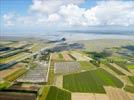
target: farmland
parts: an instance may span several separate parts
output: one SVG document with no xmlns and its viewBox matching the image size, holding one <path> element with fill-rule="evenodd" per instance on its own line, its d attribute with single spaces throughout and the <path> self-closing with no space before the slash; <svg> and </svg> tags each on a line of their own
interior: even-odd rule
<svg viewBox="0 0 134 100">
<path fill-rule="evenodd" d="M 75 62 L 58 62 L 60 63 L 55 63 L 54 68 L 55 75 L 56 74 L 66 74 L 70 73 L 79 72 L 80 68 L 80 67 L 79 63 Z"/>
<path fill-rule="evenodd" d="M 58 46 L 58 50 L 54 51 L 52 45 L 48 50 L 47 46 L 54 44 L 41 40 L 32 40 L 28 42 L 21 41 L 7 42 L 2 42 L 0 62 L 0 99 L 9 100 L 15 100 L 13 99 L 21 100 L 25 100 L 25 98 L 29 100 L 91 100 L 133 100 L 134 79 L 133 60 L 134 59 L 132 55 L 133 51 L 128 50 L 126 46 L 122 47 L 120 43 L 113 41 L 111 42 L 118 43 L 113 45 L 113 46 L 117 45 L 119 47 L 110 47 L 109 43 L 104 43 L 103 47 L 99 44 L 95 44 L 98 40 L 94 41 L 91 40 L 90 42 L 94 42 L 91 45 L 91 48 L 88 48 L 89 44 L 84 42 L 86 48 L 74 50 L 64 50 L 64 43 L 62 44 L 58 44 L 54 45 L 63 45 L 62 51 L 61 49 L 60 51 Z M 95 46 L 93 45 L 97 45 L 97 49 Z M 129 42 L 125 42 L 126 44 Z M 47 48 L 43 50 L 45 47 Z M 84 41 L 79 41 L 82 42 Z"/>
<path fill-rule="evenodd" d="M 47 95 L 46 100 L 71 100 L 71 93 L 69 91 L 63 90 L 53 86 L 52 85 L 49 89 L 49 91 Z"/>
<path fill-rule="evenodd" d="M 95 66 L 91 63 L 87 61 L 79 61 L 80 65 L 80 69 L 83 70 L 88 70 L 95 69 L 97 67 Z"/>
<path fill-rule="evenodd" d="M 34 94 L 28 93 L 24 93 L 10 92 L 0 92 L 0 99 L 3 100 L 25 100 L 23 99 L 28 100 L 35 100 L 36 99 L 36 95 Z"/>
<path fill-rule="evenodd" d="M 0 71 L 0 74 L 1 78 L 4 78 L 11 75 L 12 74 L 17 71 L 24 68 L 25 64 L 21 63 L 17 63 L 19 64 L 16 64 L 6 70 L 4 70 Z"/>
<path fill-rule="evenodd" d="M 87 57 L 87 56 L 82 54 L 78 52 L 72 51 L 71 55 L 78 61 L 88 61 L 93 60 L 91 58 Z"/>
<path fill-rule="evenodd" d="M 42 62 L 38 63 L 37 67 L 34 68 L 29 71 L 24 75 L 18 79 L 16 80 L 19 82 L 26 82 L 24 83 L 28 82 L 37 83 L 43 82 L 47 82 L 48 80 L 48 74 L 49 66 L 46 64 Z"/>
<path fill-rule="evenodd" d="M 63 57 L 65 61 L 74 61 L 74 59 L 73 59 L 69 56 L 69 52 L 65 51 L 63 52 L 62 53 Z"/>
<path fill-rule="evenodd" d="M 75 74 L 67 75 L 63 77 L 63 86 L 64 88 L 69 90 L 73 92 L 88 92 L 101 93 L 105 93 L 105 91 L 103 87 L 103 86 L 107 85 L 105 86 L 110 86 L 108 85 L 120 88 L 123 86 L 123 83 L 118 79 L 104 70 L 102 69 L 96 69 L 98 70 L 94 70 L 80 73 Z"/>
</svg>

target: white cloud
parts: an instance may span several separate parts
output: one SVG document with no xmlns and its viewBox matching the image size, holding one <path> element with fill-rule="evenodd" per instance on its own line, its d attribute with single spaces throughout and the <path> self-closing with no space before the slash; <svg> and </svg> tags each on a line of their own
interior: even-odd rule
<svg viewBox="0 0 134 100">
<path fill-rule="evenodd" d="M 14 24 L 12 20 L 13 20 L 14 15 L 12 14 L 5 14 L 3 15 L 4 25 L 7 26 L 14 26 Z"/>
<path fill-rule="evenodd" d="M 96 6 L 93 7 L 88 9 L 84 8 L 80 8 L 79 4 L 80 4 L 85 1 L 83 0 L 34 0 L 32 5 L 30 6 L 30 10 L 32 11 L 29 15 L 23 16 L 17 15 L 5 14 L 3 17 L 5 24 L 5 25 L 10 26 L 16 25 L 17 26 L 26 26 L 24 27 L 31 26 L 42 26 L 46 27 L 48 25 L 62 25 L 60 26 L 69 25 L 67 26 L 73 25 L 86 26 L 105 25 L 112 25 L 131 26 L 129 25 L 134 26 L 134 1 L 104 1 L 98 2 Z M 37 12 L 39 13 L 35 13 L 35 11 Z"/>
<path fill-rule="evenodd" d="M 96 5 L 98 6 L 92 7 L 94 8 L 89 9 L 86 11 L 84 16 L 85 16 L 88 21 L 87 24 L 91 25 L 90 24 L 90 23 L 102 25 L 124 25 L 122 26 L 134 25 L 134 2 L 130 2 L 116 1 L 108 1 L 106 2 L 102 1 L 104 2 L 100 2 Z"/>
<path fill-rule="evenodd" d="M 66 6 L 61 6 L 60 11 L 58 12 L 63 18 L 66 24 L 71 25 L 81 25 L 83 23 L 84 19 L 83 20 L 83 15 L 85 11 L 85 9 L 84 8 L 80 8 L 76 5 L 72 4 L 70 4 Z"/>
<path fill-rule="evenodd" d="M 54 13 L 54 14 L 49 15 L 48 20 L 48 22 L 53 22 L 51 23 L 56 22 L 60 20 L 60 16 L 58 14 Z"/>
<path fill-rule="evenodd" d="M 59 13 L 63 15 L 65 19 L 69 26 L 70 25 L 86 25 L 90 26 L 95 25 L 120 25 L 125 26 L 134 25 L 134 2 L 130 2 L 116 1 L 105 1 L 101 2 L 98 2 L 98 4 L 96 6 L 86 10 L 77 6 L 72 4 L 67 6 L 62 6 Z"/>
<path fill-rule="evenodd" d="M 33 4 L 30 6 L 30 10 L 32 11 L 36 11 L 37 12 L 51 14 L 59 10 L 60 6 L 64 5 L 73 4 L 79 5 L 80 4 L 84 2 L 84 0 L 33 0 Z"/>
</svg>

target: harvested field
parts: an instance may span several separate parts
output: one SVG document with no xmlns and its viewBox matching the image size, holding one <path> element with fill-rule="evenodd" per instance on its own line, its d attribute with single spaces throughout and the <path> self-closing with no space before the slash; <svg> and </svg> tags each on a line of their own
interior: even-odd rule
<svg viewBox="0 0 134 100">
<path fill-rule="evenodd" d="M 0 92 L 0 100 L 36 100 L 36 94 L 30 93 L 24 93 L 20 92 L 22 93 L 14 92 Z"/>
<path fill-rule="evenodd" d="M 36 84 L 37 85 L 33 84 L 23 84 L 17 83 L 19 84 L 14 84 L 8 88 L 8 90 L 17 91 L 27 91 L 34 92 L 34 93 L 38 91 L 41 86 Z"/>
<path fill-rule="evenodd" d="M 124 84 L 126 84 L 132 86 L 133 84 L 129 78 L 127 77 L 129 76 L 120 76 L 122 80 L 123 79 Z"/>
<path fill-rule="evenodd" d="M 54 85 L 60 88 L 64 87 L 63 86 L 63 76 L 61 75 L 57 75 L 56 74 L 55 79 Z"/>
<path fill-rule="evenodd" d="M 109 97 L 105 94 L 95 94 L 95 100 L 110 100 Z"/>
<path fill-rule="evenodd" d="M 102 69 L 96 69 L 98 70 L 93 70 L 79 73 L 73 74 L 71 74 L 63 76 L 63 88 L 64 88 L 73 92 L 83 92 L 87 93 L 85 92 L 100 93 L 105 93 L 105 91 L 103 87 L 104 86 L 112 86 L 120 88 L 123 87 L 123 83 L 117 78 L 111 74 L 106 71 Z"/>
<path fill-rule="evenodd" d="M 119 70 L 126 75 L 131 75 L 131 73 L 130 73 L 116 64 L 114 63 L 110 63 L 112 66 Z"/>
<path fill-rule="evenodd" d="M 57 60 L 59 57 L 60 56 L 56 53 L 52 53 L 51 56 L 51 60 Z"/>
<path fill-rule="evenodd" d="M 7 77 L 8 76 L 21 69 L 24 68 L 25 65 L 21 63 L 17 63 L 19 64 L 16 64 L 9 68 L 4 70 L 0 71 L 0 77 L 3 78 Z"/>
<path fill-rule="evenodd" d="M 77 61 L 88 61 L 92 60 L 92 59 L 83 54 L 76 52 L 72 52 L 71 55 L 75 58 L 76 58 Z"/>
<path fill-rule="evenodd" d="M 110 100 L 131 100 L 125 91 L 122 90 L 117 88 L 109 87 L 105 87 L 106 94 L 109 96 Z"/>
<path fill-rule="evenodd" d="M 51 56 L 51 60 L 53 61 L 57 61 L 55 62 L 59 61 L 63 61 L 64 59 L 63 60 L 63 55 L 60 53 L 52 53 Z"/>
<path fill-rule="evenodd" d="M 134 100 L 134 93 L 127 93 L 128 97 L 129 95 L 130 100 Z"/>
<path fill-rule="evenodd" d="M 72 93 L 72 100 L 110 100 L 109 97 L 105 94 L 101 94 L 87 93 Z"/>
<path fill-rule="evenodd" d="M 95 97 L 93 93 L 72 93 L 72 99 L 70 100 L 95 100 Z"/>
<path fill-rule="evenodd" d="M 66 74 L 70 73 L 79 72 L 80 70 L 80 66 L 78 62 L 58 62 L 60 63 L 55 63 L 54 68 L 54 73 L 57 74 Z"/>
<path fill-rule="evenodd" d="M 69 56 L 67 51 L 63 51 L 62 54 L 65 61 L 74 61 L 74 59 L 73 59 Z"/>
<path fill-rule="evenodd" d="M 47 82 L 48 80 L 48 74 L 49 66 L 46 64 L 41 62 L 37 64 L 39 65 L 33 69 L 30 70 L 24 75 L 18 79 L 16 80 L 19 82 L 27 82 L 36 83 Z"/>
</svg>

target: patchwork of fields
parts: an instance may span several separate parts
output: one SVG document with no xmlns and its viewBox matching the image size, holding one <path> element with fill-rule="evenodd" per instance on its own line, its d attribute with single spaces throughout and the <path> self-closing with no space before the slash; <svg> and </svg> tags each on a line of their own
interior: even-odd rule
<svg viewBox="0 0 134 100">
<path fill-rule="evenodd" d="M 5 100 L 10 100 L 14 99 L 21 100 L 134 100 L 134 72 L 133 65 L 134 67 L 133 56 L 133 51 L 128 55 L 126 54 L 127 48 L 125 47 L 118 47 L 108 48 L 103 51 L 102 48 L 98 50 L 103 52 L 91 52 L 88 47 L 82 50 L 78 50 L 60 51 L 54 52 L 48 49 L 48 50 L 42 52 L 38 51 L 50 44 L 46 44 L 40 41 L 38 42 L 20 42 L 14 41 L 16 42 L 3 42 L 2 44 L 3 47 L 0 48 L 2 50 L 0 58 L 1 69 L 0 72 L 0 91 L 0 99 Z M 10 65 L 10 62 L 12 62 L 15 61 L 15 64 L 13 64 L 9 67 L 2 68 L 1 66 L 6 65 Z M 96 48 L 93 49 L 97 50 L 101 45 L 97 44 L 97 48 L 95 47 L 93 42 L 92 46 Z M 33 55 L 27 58 L 27 56 L 37 52 L 37 54 L 33 56 Z M 90 44 L 85 43 L 87 47 Z M 110 43 L 106 43 L 107 46 Z M 88 49 L 89 51 L 84 51 Z M 3 45 L 6 45 L 5 48 Z"/>
<path fill-rule="evenodd" d="M 88 71 L 80 73 L 68 75 L 65 75 L 63 78 L 63 88 L 64 88 L 73 92 L 86 92 L 101 93 L 105 93 L 105 91 L 103 87 L 104 86 L 112 86 L 120 88 L 123 87 L 123 83 L 117 78 L 106 71 L 102 69 L 98 69 L 96 70 Z"/>
</svg>

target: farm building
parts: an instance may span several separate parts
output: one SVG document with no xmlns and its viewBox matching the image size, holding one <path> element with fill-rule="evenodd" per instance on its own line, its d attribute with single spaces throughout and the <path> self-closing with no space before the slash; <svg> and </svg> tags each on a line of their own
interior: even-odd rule
<svg viewBox="0 0 134 100">
<path fill-rule="evenodd" d="M 80 69 L 80 64 L 77 62 L 58 62 L 60 63 L 55 63 L 54 68 L 54 73 L 57 74 L 64 74 L 78 72 Z"/>
</svg>

